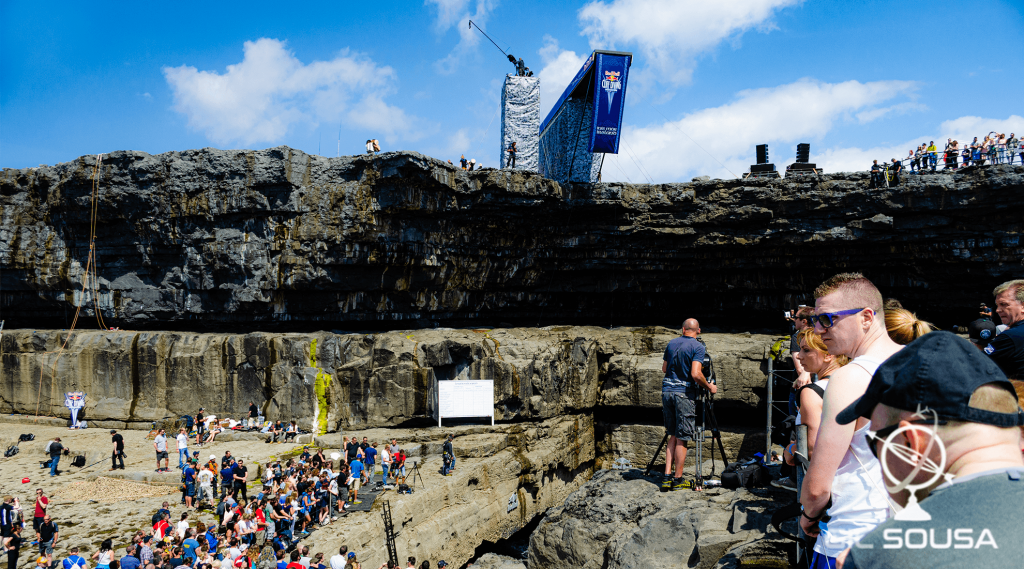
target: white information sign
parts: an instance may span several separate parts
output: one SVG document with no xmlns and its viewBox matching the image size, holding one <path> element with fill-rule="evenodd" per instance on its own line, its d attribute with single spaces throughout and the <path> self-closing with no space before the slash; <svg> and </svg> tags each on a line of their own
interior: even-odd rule
<svg viewBox="0 0 1024 569">
<path fill-rule="evenodd" d="M 494 393 L 493 380 L 442 380 L 436 382 L 438 399 L 437 404 L 438 424 L 440 428 L 442 418 L 490 417 L 492 425 L 494 424 Z"/>
</svg>

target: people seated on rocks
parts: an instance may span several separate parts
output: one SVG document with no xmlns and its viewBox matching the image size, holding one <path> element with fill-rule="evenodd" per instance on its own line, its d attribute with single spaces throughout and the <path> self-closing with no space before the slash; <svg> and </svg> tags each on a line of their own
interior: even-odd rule
<svg viewBox="0 0 1024 569">
<path fill-rule="evenodd" d="M 857 541 L 842 560 L 843 568 L 906 567 L 1015 567 L 1024 559 L 1024 540 L 1020 539 L 1021 505 L 1024 501 L 1024 459 L 1021 454 L 1021 429 L 1024 425 L 1024 414 L 1012 385 L 999 368 L 969 343 L 949 332 L 935 332 L 918 339 L 880 365 L 864 395 L 837 414 L 837 423 L 844 426 L 870 417 L 870 429 L 865 436 L 873 455 L 877 455 L 885 467 L 885 483 L 890 499 L 904 509 Z"/>
<path fill-rule="evenodd" d="M 270 428 L 270 434 L 272 435 L 270 441 L 276 443 L 283 442 L 283 439 L 285 431 L 285 427 L 282 421 L 278 420 L 273 423 Z"/>
<path fill-rule="evenodd" d="M 802 514 L 799 522 L 806 535 L 817 537 L 812 558 L 812 567 L 834 566 L 836 556 L 884 520 L 892 509 L 883 488 L 880 466 L 868 447 L 864 434 L 868 429 L 867 420 L 847 425 L 836 424 L 836 414 L 863 394 L 878 365 L 903 348 L 890 339 L 885 328 L 882 295 L 872 283 L 860 273 L 842 273 L 829 278 L 814 290 L 815 304 L 814 331 L 819 334 L 830 354 L 849 356 L 851 360 L 849 364 L 831 372 L 823 403 L 820 427 L 815 440 L 815 449 L 801 489 Z M 826 527 L 819 527 L 819 521 L 827 514 L 831 517 Z"/>
<path fill-rule="evenodd" d="M 298 434 L 299 429 L 297 424 L 295 420 L 292 420 L 288 426 L 285 433 L 285 442 L 290 440 L 294 441 Z"/>
</svg>

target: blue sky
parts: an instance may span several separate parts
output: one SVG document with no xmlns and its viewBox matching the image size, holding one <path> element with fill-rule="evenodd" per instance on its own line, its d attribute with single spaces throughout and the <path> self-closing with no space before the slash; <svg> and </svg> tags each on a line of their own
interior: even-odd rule
<svg viewBox="0 0 1024 569">
<path fill-rule="evenodd" d="M 153 153 L 207 147 L 256 149 L 282 145 L 332 157 L 341 154 L 361 153 L 366 138 L 380 138 L 384 150 L 414 150 L 454 162 L 462 153 L 484 165 L 498 164 L 500 83 L 512 67 L 498 50 L 465 22 L 471 18 L 541 76 L 543 116 L 592 49 L 614 49 L 634 52 L 620 154 L 606 158 L 604 180 L 671 182 L 705 174 L 725 178 L 742 173 L 753 160 L 754 144 L 768 143 L 775 163 L 792 162 L 797 142 L 812 143 L 812 160 L 831 171 L 866 168 L 872 158 L 888 159 L 926 141 L 983 136 L 991 130 L 1024 134 L 1024 24 L 1019 3 L 980 0 L 972 3 L 745 0 L 711 3 L 704 0 L 605 0 L 600 2 L 443 0 L 377 3 L 347 2 L 284 4 L 279 2 L 53 3 L 1 0 L 0 5 L 0 166 L 18 168 L 69 161 L 81 155 L 128 149 Z"/>
</svg>

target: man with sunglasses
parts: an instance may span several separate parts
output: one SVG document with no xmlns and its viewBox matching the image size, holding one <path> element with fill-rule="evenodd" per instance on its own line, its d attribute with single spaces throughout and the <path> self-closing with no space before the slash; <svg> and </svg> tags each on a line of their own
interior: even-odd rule
<svg viewBox="0 0 1024 569">
<path fill-rule="evenodd" d="M 882 460 L 886 487 L 891 500 L 906 509 L 859 540 L 842 559 L 842 567 L 1015 567 L 1024 559 L 1024 540 L 1020 539 L 1020 528 L 1024 521 L 1021 505 L 1024 501 L 1024 460 L 1021 453 L 1021 429 L 1024 418 L 1012 386 L 996 365 L 968 342 L 950 332 L 927 333 L 881 365 L 873 377 L 864 395 L 837 415 L 838 424 L 849 424 L 867 417 L 871 420 L 866 438 L 872 451 Z"/>
<path fill-rule="evenodd" d="M 816 539 L 811 567 L 835 567 L 835 557 L 887 518 L 889 509 L 878 462 L 870 453 L 863 435 L 869 424 L 863 419 L 858 424 L 838 425 L 835 418 L 838 412 L 863 395 L 877 367 L 903 347 L 890 340 L 885 327 L 882 295 L 876 287 L 860 273 L 841 273 L 827 280 L 814 291 L 815 303 L 814 329 L 820 335 L 830 354 L 848 356 L 853 361 L 832 373 L 824 397 L 821 420 L 813 454 L 801 491 L 802 514 L 800 520 L 804 532 Z M 826 514 L 831 517 L 825 524 L 820 521 Z"/>
</svg>

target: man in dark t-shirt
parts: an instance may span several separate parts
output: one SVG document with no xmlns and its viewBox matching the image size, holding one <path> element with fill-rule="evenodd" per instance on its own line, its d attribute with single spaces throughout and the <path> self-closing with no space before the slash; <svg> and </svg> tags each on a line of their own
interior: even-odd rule
<svg viewBox="0 0 1024 569">
<path fill-rule="evenodd" d="M 354 436 L 346 446 L 347 462 L 351 463 L 354 459 L 362 453 L 362 451 Z"/>
<path fill-rule="evenodd" d="M 998 286 L 994 291 L 996 310 L 1003 324 L 1008 325 L 1008 329 L 997 335 L 984 350 L 1001 369 L 1007 377 L 1013 380 L 1024 380 L 1024 279 L 1019 279 L 1006 282 Z"/>
<path fill-rule="evenodd" d="M 125 470 L 123 458 L 124 444 L 123 436 L 115 430 L 113 428 L 110 432 L 112 439 L 113 446 L 112 457 L 112 464 L 111 471 L 118 469 Z"/>
<path fill-rule="evenodd" d="M 698 387 L 706 388 L 713 394 L 717 392 L 716 386 L 709 383 L 702 373 L 702 367 L 705 351 L 703 344 L 696 339 L 700 332 L 699 324 L 696 319 L 690 318 L 683 323 L 682 336 L 669 342 L 665 352 L 662 370 L 664 374 L 662 390 L 663 414 L 664 424 L 669 436 L 666 452 L 665 479 L 662 485 L 663 490 L 683 488 L 682 472 L 687 452 L 687 441 L 694 440 L 695 432 L 696 400 L 698 396 Z M 671 477 L 673 465 L 675 466 L 675 476 Z"/>
<path fill-rule="evenodd" d="M 244 465 L 244 460 L 240 460 L 235 464 L 234 471 L 234 490 L 238 492 L 241 495 L 243 504 L 248 501 L 247 498 L 246 483 L 247 469 Z"/>
</svg>

